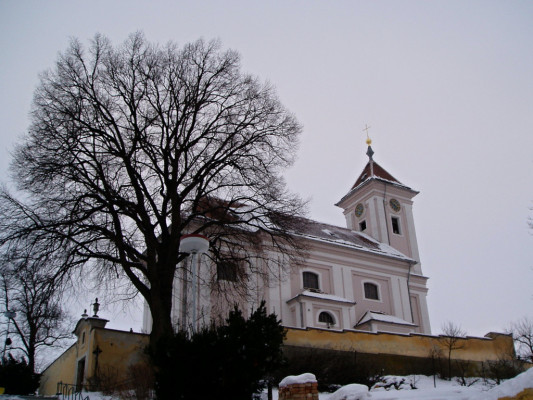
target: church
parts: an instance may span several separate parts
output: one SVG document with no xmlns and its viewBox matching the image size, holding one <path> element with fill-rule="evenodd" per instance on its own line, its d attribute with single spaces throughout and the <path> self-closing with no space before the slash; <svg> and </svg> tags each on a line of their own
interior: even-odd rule
<svg viewBox="0 0 533 400">
<path fill-rule="evenodd" d="M 350 190 L 335 205 L 341 208 L 346 220 L 346 228 L 308 220 L 303 231 L 293 232 L 305 242 L 307 256 L 303 265 L 291 266 L 285 275 L 274 284 L 266 284 L 260 279 L 246 301 L 238 303 L 242 310 L 251 310 L 264 300 L 269 312 L 275 312 L 286 328 L 316 328 L 340 331 L 351 330 L 408 334 L 412 333 L 431 334 L 431 330 L 427 303 L 427 277 L 423 275 L 419 255 L 413 213 L 413 198 L 419 193 L 395 178 L 375 161 L 370 139 L 368 139 L 368 162 Z M 217 281 L 236 281 L 236 275 L 209 264 L 198 254 L 191 268 L 182 268 L 182 274 L 176 277 L 174 288 L 173 319 L 176 326 L 199 326 L 226 315 L 233 304 L 213 295 L 208 284 L 194 286 L 194 279 L 201 280 L 206 270 L 217 268 Z M 143 332 L 151 332 L 150 311 L 145 307 L 143 322 Z"/>
<path fill-rule="evenodd" d="M 225 297 L 210 287 L 208 277 L 215 275 L 215 284 L 230 287 L 241 284 L 247 288 L 246 296 L 239 298 L 238 305 L 245 315 L 264 301 L 268 311 L 276 314 L 285 328 L 284 354 L 289 361 L 286 373 L 290 375 L 311 371 L 321 377 L 334 376 L 349 383 L 361 368 L 368 374 L 383 373 L 402 375 L 443 373 L 448 341 L 447 336 L 432 336 L 427 303 L 427 277 L 423 275 L 418 249 L 413 213 L 413 198 L 419 193 L 398 180 L 373 159 L 374 154 L 368 138 L 368 162 L 350 189 L 337 203 L 346 218 L 346 228 L 309 220 L 304 225 L 304 229 L 293 233 L 305 241 L 306 257 L 304 261 L 287 269 L 274 280 L 251 276 L 247 277 L 254 285 L 244 285 L 236 271 L 212 264 L 202 252 L 192 253 L 175 278 L 172 316 L 175 326 L 193 331 L 210 322 L 223 320 L 235 304 L 231 296 Z M 102 382 L 112 383 L 125 382 L 132 371 L 141 371 L 140 376 L 148 376 L 149 364 L 145 350 L 151 329 L 151 317 L 146 304 L 143 319 L 143 333 L 125 332 L 105 328 L 107 320 L 100 318 L 96 301 L 94 314 L 91 318 L 84 312 L 74 331 L 78 340 L 42 373 L 40 394 L 53 394 L 71 388 L 101 388 Z M 512 335 L 490 332 L 484 337 L 460 337 L 453 353 L 453 373 L 480 377 L 487 365 L 515 358 Z M 134 387 L 140 382 L 138 377 L 127 382 Z"/>
</svg>

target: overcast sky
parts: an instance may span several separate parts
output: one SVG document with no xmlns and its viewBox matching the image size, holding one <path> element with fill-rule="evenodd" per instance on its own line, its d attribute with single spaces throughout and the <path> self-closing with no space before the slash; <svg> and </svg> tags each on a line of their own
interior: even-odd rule
<svg viewBox="0 0 533 400">
<path fill-rule="evenodd" d="M 344 216 L 334 204 L 347 192 L 367 162 L 364 128 L 368 123 L 376 161 L 401 182 L 421 192 L 415 199 L 414 213 L 423 271 L 429 278 L 428 303 L 433 332 L 438 334 L 444 321 L 454 321 L 473 336 L 501 330 L 524 315 L 533 318 L 533 234 L 526 221 L 533 216 L 533 74 L 533 1 L 353 1 L 107 1 L 40 1 L 0 0 L 0 181 L 8 180 L 9 151 L 28 126 L 28 114 L 39 73 L 53 66 L 59 51 L 65 50 L 72 36 L 86 43 L 98 32 L 106 35 L 116 44 L 123 42 L 131 32 L 142 30 L 150 41 L 162 43 L 173 41 L 182 44 L 201 38 L 219 38 L 224 48 L 236 49 L 242 56 L 242 69 L 274 84 L 282 101 L 304 126 L 298 160 L 286 176 L 290 189 L 311 200 L 310 218 L 344 227 Z M 102 316 L 118 321 L 130 316 L 103 311 Z M 140 317 L 133 327 L 140 330 Z"/>
</svg>

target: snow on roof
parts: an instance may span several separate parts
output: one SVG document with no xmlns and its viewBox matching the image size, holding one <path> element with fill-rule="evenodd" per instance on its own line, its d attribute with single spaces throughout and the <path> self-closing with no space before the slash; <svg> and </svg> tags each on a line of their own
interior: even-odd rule
<svg viewBox="0 0 533 400">
<path fill-rule="evenodd" d="M 304 374 L 293 376 L 288 376 L 283 379 L 279 384 L 279 388 L 284 387 L 289 385 L 298 384 L 311 383 L 315 383 L 317 382 L 316 377 L 314 374 L 310 373 L 304 373 Z"/>
<path fill-rule="evenodd" d="M 393 258 L 403 260 L 409 262 L 416 262 L 399 251 L 388 245 L 379 242 L 366 234 L 349 229 L 315 221 L 307 218 L 297 218 L 298 222 L 297 227 L 291 234 L 317 241 L 326 242 L 363 251 L 387 256 Z M 256 232 L 260 230 L 270 230 L 275 231 L 276 226 L 273 221 L 270 226 L 262 222 L 262 218 L 254 216 L 255 210 L 244 204 L 240 204 L 224 209 L 224 206 L 228 207 L 223 200 L 214 199 L 210 199 L 203 205 L 208 210 L 204 218 L 223 218 L 234 221 L 241 219 L 249 222 L 248 225 L 244 224 L 235 225 L 237 229 L 241 229 L 252 232 Z M 221 204 L 217 209 L 218 201 Z"/>
<path fill-rule="evenodd" d="M 327 300 L 331 301 L 340 302 L 344 303 L 355 304 L 355 302 L 342 297 L 337 296 L 324 293 L 317 292 L 306 290 L 304 290 L 304 291 L 289 300 L 289 302 L 300 296 L 304 296 L 323 300 Z"/>
<path fill-rule="evenodd" d="M 406 321 L 398 317 L 393 316 L 382 313 L 368 311 L 358 323 L 357 326 L 373 320 L 375 321 L 395 324 L 412 326 L 416 326 L 415 324 Z"/>
<path fill-rule="evenodd" d="M 294 233 L 312 240 L 331 243 L 338 245 L 376 254 L 384 255 L 390 257 L 410 262 L 415 262 L 415 261 L 387 244 L 381 243 L 368 235 L 361 232 L 354 231 L 350 229 L 336 226 L 311 220 L 305 220 L 300 230 Z"/>
<path fill-rule="evenodd" d="M 352 187 L 347 194 L 342 197 L 335 205 L 339 206 L 341 202 L 350 196 L 354 192 L 358 190 L 358 189 L 372 181 L 379 181 L 383 182 L 388 183 L 396 187 L 407 190 L 416 194 L 420 193 L 407 186 L 396 181 L 389 180 L 378 176 L 373 176 L 367 178 L 356 186 Z"/>
</svg>

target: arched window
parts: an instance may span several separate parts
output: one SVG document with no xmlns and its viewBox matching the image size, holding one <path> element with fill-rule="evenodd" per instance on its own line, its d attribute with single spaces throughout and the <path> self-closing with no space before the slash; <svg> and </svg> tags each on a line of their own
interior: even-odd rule
<svg viewBox="0 0 533 400">
<path fill-rule="evenodd" d="M 366 299 L 379 300 L 379 295 L 378 286 L 375 284 L 369 282 L 365 282 L 364 285 L 364 291 L 365 297 Z"/>
<path fill-rule="evenodd" d="M 306 272 L 308 271 L 302 273 L 303 280 L 303 285 L 304 289 L 312 289 L 319 290 L 319 279 L 318 274 L 311 272 Z"/>
<path fill-rule="evenodd" d="M 392 230 L 394 234 L 396 234 L 400 235 L 401 233 L 400 223 L 400 219 L 398 217 L 392 216 L 394 217 L 391 217 Z"/>
<path fill-rule="evenodd" d="M 325 323 L 329 326 L 327 327 L 335 325 L 335 320 L 333 316 L 328 312 L 327 312 L 324 311 L 319 314 L 318 321 L 322 323 Z"/>
</svg>

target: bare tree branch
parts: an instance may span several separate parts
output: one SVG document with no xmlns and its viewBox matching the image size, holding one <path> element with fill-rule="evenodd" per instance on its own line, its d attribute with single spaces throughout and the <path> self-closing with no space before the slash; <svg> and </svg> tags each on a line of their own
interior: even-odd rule
<svg viewBox="0 0 533 400">
<path fill-rule="evenodd" d="M 59 275 L 78 267 L 96 266 L 103 280 L 116 279 L 116 271 L 121 271 L 120 278 L 127 278 L 148 302 L 153 318 L 152 340 L 171 333 L 172 284 L 177 268 L 186 255 L 179 252 L 180 237 L 186 233 L 201 233 L 209 237 L 211 249 L 210 256 L 215 261 L 231 254 L 246 262 L 247 274 L 258 273 L 265 277 L 289 266 L 302 256 L 302 247 L 291 233 L 302 221 L 305 205 L 298 197 L 287 192 L 281 173 L 294 161 L 300 127 L 294 116 L 282 106 L 272 86 L 240 71 L 238 54 L 234 51 L 222 51 L 218 42 L 197 41 L 179 48 L 172 43 L 162 47 L 148 43 L 140 33 L 132 35 L 123 45 L 115 47 L 103 36 L 97 35 L 86 50 L 76 39 L 60 56 L 55 67 L 43 74 L 35 95 L 29 132 L 14 153 L 13 176 L 22 200 L 17 199 L 4 189 L 0 193 L 0 246 L 7 249 L 23 246 L 37 237 L 44 253 L 52 253 L 59 249 L 65 256 L 54 268 Z M 285 254 L 283 258 L 270 256 L 275 252 Z M 258 258 L 263 262 L 250 262 Z"/>
<path fill-rule="evenodd" d="M 451 380 L 452 374 L 451 359 L 452 351 L 460 349 L 464 347 L 464 343 L 461 340 L 465 338 L 466 333 L 462 328 L 452 322 L 448 321 L 449 322 L 444 323 L 441 329 L 443 333 L 441 342 L 444 346 L 448 354 L 448 380 Z"/>
<path fill-rule="evenodd" d="M 28 366 L 35 372 L 37 358 L 42 351 L 51 347 L 62 346 L 66 339 L 72 339 L 70 321 L 61 306 L 62 293 L 61 278 L 45 264 L 54 260 L 50 258 L 34 259 L 31 254 L 11 253 L 8 259 L 5 254 L 2 259 L 2 274 L 0 278 L 2 298 L 1 302 L 4 309 L 14 313 L 5 324 L 14 326 L 15 341 L 10 349 L 19 349 L 28 358 Z"/>
<path fill-rule="evenodd" d="M 529 362 L 533 362 L 533 321 L 529 318 L 525 317 L 511 324 L 509 331 L 511 333 L 514 340 L 517 348 L 517 352 L 521 358 Z"/>
</svg>

